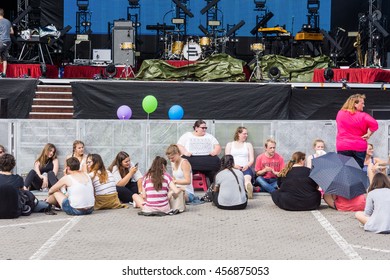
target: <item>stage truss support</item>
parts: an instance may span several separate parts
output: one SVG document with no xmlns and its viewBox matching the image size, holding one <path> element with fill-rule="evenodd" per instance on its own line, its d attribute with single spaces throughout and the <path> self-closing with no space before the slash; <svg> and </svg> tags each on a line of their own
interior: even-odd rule
<svg viewBox="0 0 390 280">
<path fill-rule="evenodd" d="M 17 0 L 17 16 L 24 12 L 28 8 L 29 4 L 29 0 Z M 18 22 L 19 30 L 24 30 L 28 29 L 28 12 L 24 17 L 24 19 L 23 19 Z"/>
<path fill-rule="evenodd" d="M 384 60 L 384 38 L 390 35 L 380 23 L 383 23 L 381 8 L 382 4 L 382 0 L 369 0 L 368 23 L 368 36 L 367 55 L 367 59 L 365 65 L 369 67 L 382 67 L 382 60 Z"/>
<path fill-rule="evenodd" d="M 141 25 L 141 21 L 140 17 L 141 13 L 141 7 L 139 3 L 140 2 L 135 1 L 133 2 L 129 1 L 129 5 L 130 4 L 127 8 L 127 20 L 131 21 L 134 29 L 134 33 L 135 39 L 134 37 L 135 50 L 139 50 L 139 42 L 138 37 L 139 39 L 139 28 Z"/>
</svg>

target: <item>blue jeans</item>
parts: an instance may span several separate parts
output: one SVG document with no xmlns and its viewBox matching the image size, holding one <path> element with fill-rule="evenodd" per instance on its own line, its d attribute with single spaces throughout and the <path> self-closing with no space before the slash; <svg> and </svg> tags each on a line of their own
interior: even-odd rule
<svg viewBox="0 0 390 280">
<path fill-rule="evenodd" d="M 271 193 L 275 191 L 277 187 L 277 178 L 272 178 L 268 179 L 261 177 L 263 176 L 259 176 L 256 178 L 256 182 L 260 185 L 261 189 L 261 192 L 266 192 Z"/>
<path fill-rule="evenodd" d="M 81 210 L 74 208 L 70 205 L 68 198 L 65 198 L 62 203 L 62 207 L 61 207 L 64 212 L 69 215 L 87 215 L 92 213 L 94 209 L 94 207 L 88 208 L 90 209 L 85 209 Z"/>
</svg>

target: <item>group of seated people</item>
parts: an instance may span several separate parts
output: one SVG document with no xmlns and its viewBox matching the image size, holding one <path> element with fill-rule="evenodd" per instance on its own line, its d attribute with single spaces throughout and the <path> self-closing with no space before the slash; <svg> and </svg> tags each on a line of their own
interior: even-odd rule
<svg viewBox="0 0 390 280">
<path fill-rule="evenodd" d="M 371 184 L 366 199 L 366 193 L 350 199 L 325 193 L 310 176 L 313 160 L 325 154 L 325 142 L 317 138 L 313 144 L 314 153 L 306 157 L 305 153 L 297 151 L 293 153 L 291 159 L 285 164 L 283 157 L 276 152 L 276 142 L 272 139 L 266 140 L 264 147 L 265 151 L 255 159 L 253 145 L 247 141 L 249 131 L 244 127 L 238 127 L 234 135 L 234 140 L 226 145 L 225 155 L 220 158 L 221 147 L 216 138 L 207 132 L 206 122 L 198 119 L 193 126 L 193 130 L 180 137 L 177 144 L 170 145 L 166 151 L 166 157 L 171 163 L 171 173 L 167 169 L 167 159 L 157 156 L 144 176 L 138 168 L 138 163 L 132 162 L 129 153 L 120 151 L 106 170 L 100 154 L 84 154 L 84 142 L 74 141 L 72 154 L 67 156 L 64 171 L 64 177 L 57 179 L 59 167 L 55 145 L 47 143 L 24 181 L 19 175 L 12 175 L 12 168 L 16 165 L 13 156 L 5 153 L 4 147 L 0 146 L 0 189 L 7 186 L 31 190 L 48 191 L 47 202 L 61 209 L 69 215 L 86 215 L 96 210 L 128 207 L 129 202 L 144 213 L 153 213 L 158 212 L 167 214 L 178 213 L 172 206 L 179 200 L 183 200 L 184 205 L 199 200 L 195 194 L 192 182 L 193 172 L 202 172 L 208 177 L 213 204 L 218 208 L 232 210 L 245 209 L 254 192 L 267 192 L 271 194 L 272 201 L 281 209 L 292 211 L 306 211 L 319 209 L 322 198 L 332 208 L 342 211 L 355 211 L 357 219 L 363 224 L 367 231 L 386 232 L 390 230 L 390 186 L 387 176 L 380 172 L 388 162 L 374 157 L 372 144 L 368 146 L 365 171 L 369 174 Z"/>
</svg>

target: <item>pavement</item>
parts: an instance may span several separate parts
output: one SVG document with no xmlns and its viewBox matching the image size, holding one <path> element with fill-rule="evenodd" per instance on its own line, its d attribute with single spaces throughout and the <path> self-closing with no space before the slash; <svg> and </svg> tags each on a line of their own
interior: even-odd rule
<svg viewBox="0 0 390 280">
<path fill-rule="evenodd" d="M 296 212 L 284 211 L 275 206 L 269 195 L 258 194 L 249 201 L 247 209 L 236 211 L 220 210 L 208 203 L 197 205 L 189 205 L 186 212 L 174 216 L 148 217 L 137 215 L 139 210 L 131 207 L 127 209 L 99 210 L 88 216 L 70 216 L 61 211 L 55 211 L 58 215 L 47 215 L 43 213 L 34 213 L 30 216 L 11 220 L 0 220 L 0 260 L 7 260 L 121 260 L 171 260 L 175 259 L 186 260 L 358 260 L 390 260 L 390 236 L 365 232 L 354 217 L 354 213 L 337 211 L 329 208 L 323 204 L 318 211 Z M 42 193 L 37 193 L 38 198 L 43 198 Z"/>
</svg>

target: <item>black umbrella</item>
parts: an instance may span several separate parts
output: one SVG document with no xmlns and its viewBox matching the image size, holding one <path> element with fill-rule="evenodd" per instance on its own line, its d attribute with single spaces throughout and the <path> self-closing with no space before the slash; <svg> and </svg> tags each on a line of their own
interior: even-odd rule
<svg viewBox="0 0 390 280">
<path fill-rule="evenodd" d="M 313 167 L 310 176 L 324 191 L 325 193 L 338 195 L 346 198 L 351 199 L 366 192 L 369 182 L 367 175 L 360 167 L 354 158 L 331 152 L 320 157 L 312 159 L 312 163 Z"/>
</svg>

